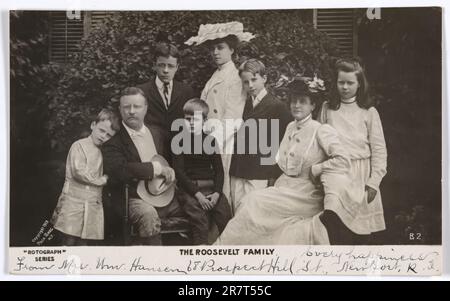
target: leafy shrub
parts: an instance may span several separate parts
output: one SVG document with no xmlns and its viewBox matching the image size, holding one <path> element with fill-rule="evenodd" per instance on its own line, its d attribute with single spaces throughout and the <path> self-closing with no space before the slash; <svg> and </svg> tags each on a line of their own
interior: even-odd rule
<svg viewBox="0 0 450 301">
<path fill-rule="evenodd" d="M 147 81 L 153 74 L 151 67 L 153 62 L 152 53 L 158 37 L 165 36 L 181 49 L 181 65 L 176 78 L 189 84 L 199 93 L 215 69 L 206 50 L 202 47 L 187 47 L 184 43 L 191 35 L 196 35 L 200 24 L 236 21 L 242 22 L 246 31 L 256 34 L 257 38 L 241 46 L 235 63 L 241 63 L 245 58 L 255 57 L 261 59 L 268 68 L 268 84 L 272 87 L 282 73 L 289 76 L 298 75 L 312 76 L 315 72 L 327 81 L 330 77 L 329 63 L 337 54 L 337 46 L 330 38 L 314 29 L 312 24 L 300 22 L 300 11 L 265 11 L 153 12 L 118 12 L 107 18 L 102 26 L 94 30 L 81 42 L 80 51 L 70 60 L 49 95 L 49 108 L 52 114 L 48 126 L 49 134 L 55 147 L 65 150 L 76 137 L 89 123 L 88 118 L 96 113 L 100 107 L 113 104 L 120 90 L 127 86 L 132 86 Z"/>
<path fill-rule="evenodd" d="M 10 69 L 11 129 L 11 155 L 25 166 L 31 163 L 38 153 L 45 153 L 48 142 L 45 123 L 48 119 L 48 100 L 46 93 L 54 84 L 57 74 L 59 74 L 58 67 L 52 64 L 48 64 L 48 22 L 42 12 L 34 11 L 11 11 L 10 16 Z"/>
</svg>

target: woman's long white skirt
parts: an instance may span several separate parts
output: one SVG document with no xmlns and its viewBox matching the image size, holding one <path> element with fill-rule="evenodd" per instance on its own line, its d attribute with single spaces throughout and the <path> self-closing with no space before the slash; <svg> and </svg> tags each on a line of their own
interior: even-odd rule
<svg viewBox="0 0 450 301">
<path fill-rule="evenodd" d="M 329 244 L 328 235 L 326 229 L 319 219 L 319 215 L 323 210 L 323 197 L 322 192 L 315 187 L 309 180 L 298 179 L 304 182 L 294 188 L 296 189 L 277 186 L 251 192 L 242 199 L 242 205 L 233 219 L 231 219 L 226 228 L 222 234 L 214 244 L 218 245 L 300 245 Z"/>
</svg>

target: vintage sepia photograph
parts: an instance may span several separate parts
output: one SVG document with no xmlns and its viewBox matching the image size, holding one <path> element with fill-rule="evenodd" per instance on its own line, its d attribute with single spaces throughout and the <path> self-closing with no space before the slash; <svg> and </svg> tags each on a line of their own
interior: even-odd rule
<svg viewBox="0 0 450 301">
<path fill-rule="evenodd" d="M 44 11 L 24 10 L 10 11 L 10 247 L 92 247 L 173 246 L 212 248 L 226 246 L 440 246 L 442 223 L 441 169 L 442 159 L 442 12 L 440 7 L 400 8 L 338 8 L 267 10 L 177 11 Z"/>
</svg>

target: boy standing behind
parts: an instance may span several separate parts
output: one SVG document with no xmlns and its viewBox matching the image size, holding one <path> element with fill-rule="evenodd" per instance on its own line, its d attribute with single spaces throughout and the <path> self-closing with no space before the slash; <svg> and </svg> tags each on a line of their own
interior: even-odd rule
<svg viewBox="0 0 450 301">
<path fill-rule="evenodd" d="M 239 73 L 244 89 L 248 96 L 244 107 L 243 118 L 244 123 L 235 135 L 235 145 L 230 167 L 231 185 L 231 207 L 234 214 L 239 207 L 241 198 L 251 191 L 258 189 L 262 189 L 268 186 L 272 186 L 276 179 L 280 176 L 281 172 L 274 160 L 272 164 L 262 164 L 261 158 L 274 157 L 274 154 L 262 154 L 260 145 L 268 146 L 271 151 L 276 153 L 280 142 L 283 137 L 287 124 L 292 121 L 292 117 L 286 105 L 268 92 L 265 87 L 267 79 L 265 67 L 263 63 L 256 59 L 249 59 L 242 64 L 239 69 Z M 271 141 L 271 135 L 278 135 L 277 146 L 269 145 Z M 278 120 L 278 128 L 273 124 L 272 120 Z M 261 141 L 261 137 L 267 138 L 267 141 Z M 242 152 L 243 146 L 245 146 L 245 152 Z M 267 126 L 261 125 L 267 122 Z M 257 127 L 251 127 L 252 123 Z M 267 133 L 260 133 L 264 131 Z M 256 150 L 256 152 L 249 150 Z"/>
<path fill-rule="evenodd" d="M 154 64 L 153 69 L 156 73 L 154 78 L 148 82 L 138 86 L 144 93 L 148 101 L 148 111 L 145 117 L 145 124 L 158 126 L 170 133 L 172 122 L 176 119 L 183 118 L 183 107 L 186 101 L 194 96 L 194 91 L 187 85 L 174 79 L 179 66 L 180 53 L 175 45 L 165 42 L 159 42 L 154 49 Z"/>
</svg>

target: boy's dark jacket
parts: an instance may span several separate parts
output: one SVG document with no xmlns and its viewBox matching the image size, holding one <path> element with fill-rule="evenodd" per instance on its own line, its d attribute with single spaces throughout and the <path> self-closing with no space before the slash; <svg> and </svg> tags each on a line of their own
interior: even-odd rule
<svg viewBox="0 0 450 301">
<path fill-rule="evenodd" d="M 261 158 L 270 156 L 275 157 L 278 147 L 273 151 L 276 153 L 269 155 L 262 155 L 259 145 L 259 137 L 260 133 L 251 133 L 242 126 L 235 134 L 234 152 L 233 153 L 230 168 L 230 175 L 241 178 L 252 180 L 262 180 L 278 178 L 282 173 L 277 164 L 269 165 L 261 165 Z M 269 93 L 268 93 L 254 109 L 251 97 L 247 98 L 243 114 L 243 120 L 255 119 L 259 129 L 261 119 L 267 119 L 267 138 L 266 143 L 271 141 L 271 119 L 279 119 L 279 136 L 276 144 L 279 145 L 284 135 L 287 126 L 293 119 L 288 109 L 287 105 Z M 255 134 L 257 143 L 257 154 L 248 154 L 250 144 L 255 138 Z M 237 149 L 239 141 L 245 142 L 245 146 L 246 154 L 237 154 Z"/>
<path fill-rule="evenodd" d="M 182 189 L 193 197 L 199 191 L 201 191 L 195 180 L 212 180 L 214 192 L 221 194 L 223 189 L 224 175 L 222 161 L 216 141 L 212 136 L 203 133 L 200 135 L 189 134 L 190 138 L 189 153 L 173 155 L 173 165 L 176 175 L 178 188 Z M 217 151 L 210 154 L 206 152 L 202 149 L 201 153 L 197 154 L 193 153 L 195 149 L 194 144 L 195 142 L 204 144 L 207 137 L 212 140 L 212 147 Z M 201 137 L 201 140 L 194 141 L 200 137 Z"/>
</svg>

